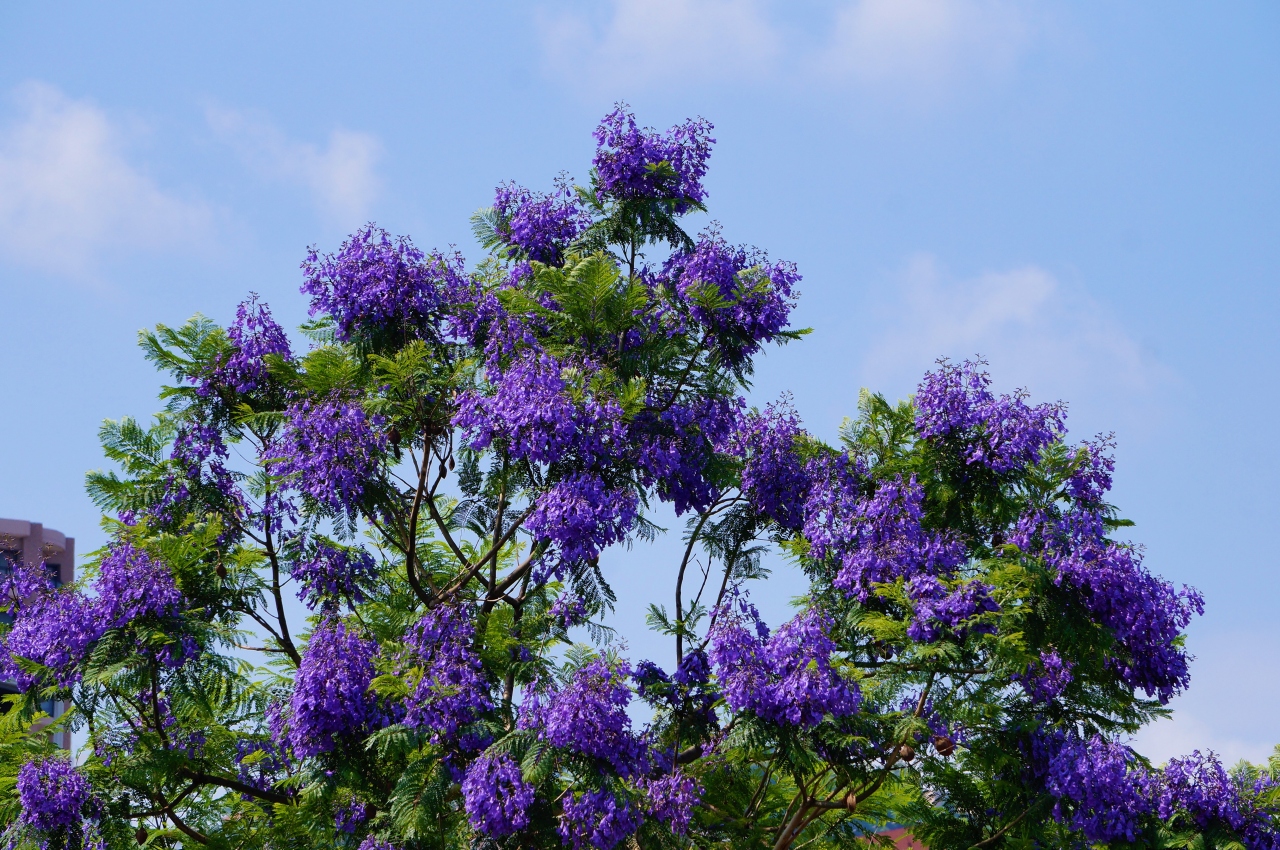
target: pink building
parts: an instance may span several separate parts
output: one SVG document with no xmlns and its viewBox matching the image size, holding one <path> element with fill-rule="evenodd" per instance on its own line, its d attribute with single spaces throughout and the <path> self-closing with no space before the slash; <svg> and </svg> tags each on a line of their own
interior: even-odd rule
<svg viewBox="0 0 1280 850">
<path fill-rule="evenodd" d="M 8 571 L 17 563 L 44 564 L 52 579 L 58 584 L 69 584 L 74 578 L 74 539 L 43 525 L 22 520 L 0 519 L 0 569 Z M 61 715 L 66 707 L 61 701 L 50 700 L 43 707 L 44 711 L 54 717 Z M 65 749 L 71 748 L 70 733 L 62 732 L 55 735 L 55 742 Z M 15 693 L 16 689 L 12 682 L 0 682 L 0 693 Z"/>
</svg>

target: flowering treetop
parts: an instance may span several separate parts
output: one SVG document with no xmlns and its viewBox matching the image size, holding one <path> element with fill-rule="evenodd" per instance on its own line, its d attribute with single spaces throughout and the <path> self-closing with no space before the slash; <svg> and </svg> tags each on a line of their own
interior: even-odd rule
<svg viewBox="0 0 1280 850">
<path fill-rule="evenodd" d="M 424 251 L 369 224 L 332 253 L 310 250 L 301 268 L 312 316 L 301 351 L 254 296 L 225 330 L 202 318 L 142 334 L 144 353 L 172 378 L 156 423 L 107 422 L 101 437 L 116 470 L 89 476 L 110 538 L 81 583 L 54 589 L 31 564 L 7 578 L 3 666 L 22 691 L 4 718 L 8 839 L 46 848 L 157 846 L 393 848 L 846 847 L 891 822 L 907 825 L 932 848 L 1104 845 L 1277 847 L 1275 768 L 1226 771 L 1210 753 L 1153 767 L 1123 743 L 1190 683 L 1183 632 L 1203 601 L 1146 570 L 1140 550 L 1114 535 L 1127 524 L 1107 501 L 1114 464 L 1109 440 L 1070 441 L 1063 407 L 995 393 L 981 362 L 939 363 L 906 403 L 867 393 L 834 446 L 808 433 L 787 399 L 753 410 L 743 397 L 762 346 L 800 338 L 789 322 L 800 279 L 796 266 L 726 240 L 716 226 L 691 236 L 683 216 L 704 209 L 712 125 L 699 119 L 656 133 L 619 106 L 596 130 L 597 151 L 586 186 L 562 176 L 548 194 L 505 183 L 472 222 L 487 259 Z M 685 524 L 671 607 L 653 606 L 649 622 L 672 641 L 670 658 L 632 661 L 622 658 L 602 619 L 617 602 L 600 565 L 608 549 L 657 534 L 652 507 L 665 501 Z M 750 601 L 769 549 L 785 554 L 810 580 L 796 617 L 771 629 Z M 88 737 L 77 767 L 26 733 L 50 696 L 74 706 L 59 722 Z"/>
</svg>

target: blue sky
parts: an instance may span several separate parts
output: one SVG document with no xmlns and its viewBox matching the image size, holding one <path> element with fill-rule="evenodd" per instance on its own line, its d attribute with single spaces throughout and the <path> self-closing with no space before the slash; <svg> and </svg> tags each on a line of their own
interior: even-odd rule
<svg viewBox="0 0 1280 850">
<path fill-rule="evenodd" d="M 831 438 L 863 385 L 904 397 L 936 356 L 986 355 L 998 387 L 1069 401 L 1074 435 L 1115 431 L 1120 460 L 1116 492 L 1154 571 L 1204 591 L 1209 611 L 1190 630 L 1194 683 L 1171 720 L 1142 733 L 1137 746 L 1158 759 L 1197 747 L 1259 759 L 1280 739 L 1280 634 L 1276 548 L 1280 333 L 1280 6 L 1269 3 L 1025 3 L 1002 0 L 607 0 L 534 3 L 388 4 L 4 4 L 0 12 L 0 362 L 8 397 L 0 424 L 0 516 L 37 519 L 77 537 L 83 550 L 102 541 L 82 475 L 100 464 L 95 431 L 103 418 L 154 413 L 158 379 L 134 348 L 138 329 L 203 313 L 225 323 L 247 291 L 259 292 L 288 326 L 305 318 L 298 266 L 309 243 L 329 250 L 369 218 L 428 247 L 455 244 L 475 258 L 467 218 L 508 178 L 545 190 L 559 170 L 585 176 L 595 123 L 620 98 L 657 128 L 700 113 L 717 125 L 709 184 L 711 213 L 728 236 L 798 263 L 805 278 L 797 323 L 816 329 L 806 341 L 767 355 L 752 400 L 762 404 L 788 389 L 812 431 Z M 621 598 L 663 601 L 669 582 L 671 547 L 642 545 L 608 564 Z M 658 652 L 634 602 L 615 617 L 636 656 Z M 800 583 L 782 567 L 757 598 L 776 621 Z"/>
</svg>

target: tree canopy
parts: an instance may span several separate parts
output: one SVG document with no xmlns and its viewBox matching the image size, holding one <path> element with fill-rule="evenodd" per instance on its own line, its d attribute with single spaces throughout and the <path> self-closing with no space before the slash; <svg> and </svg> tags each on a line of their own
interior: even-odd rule
<svg viewBox="0 0 1280 850">
<path fill-rule="evenodd" d="M 1152 765 L 1125 742 L 1190 683 L 1184 632 L 1203 599 L 1149 572 L 1108 497 L 1115 465 L 1110 439 L 1069 440 L 1064 405 L 994 392 L 982 361 L 939 362 L 906 402 L 864 391 L 834 445 L 806 431 L 787 397 L 757 409 L 744 400 L 759 351 L 804 336 L 789 324 L 801 278 L 795 265 L 728 241 L 715 225 L 692 236 L 681 222 L 704 207 L 712 126 L 699 118 L 656 133 L 619 106 L 596 129 L 597 150 L 585 186 L 562 176 L 547 195 L 507 183 L 472 221 L 486 258 L 470 266 L 458 252 L 426 252 L 369 224 L 332 253 L 310 250 L 301 267 L 312 316 L 298 348 L 255 295 L 243 302 L 228 329 L 203 318 L 142 333 L 143 353 L 169 377 L 155 421 L 109 420 L 100 435 L 111 469 L 88 475 L 109 539 L 74 586 L 50 587 L 38 565 L 21 565 L 5 580 L 4 675 L 19 685 L 0 727 L 0 810 L 9 846 L 69 850 L 91 847 L 335 848 L 835 848 L 874 845 L 887 825 L 903 825 L 934 850 L 1084 846 L 1277 849 L 1280 763 L 1227 769 L 1210 753 Z M 607 623 L 617 600 L 601 564 L 609 549 L 670 532 L 683 535 L 671 606 L 651 606 L 649 625 L 671 642 L 667 658 L 627 660 Z M 808 578 L 792 620 L 767 626 L 750 600 L 778 557 Z M 49 698 L 72 706 L 55 724 L 87 739 L 74 764 L 38 734 Z M 654 523 L 663 502 L 684 526 L 671 532 Z"/>
</svg>

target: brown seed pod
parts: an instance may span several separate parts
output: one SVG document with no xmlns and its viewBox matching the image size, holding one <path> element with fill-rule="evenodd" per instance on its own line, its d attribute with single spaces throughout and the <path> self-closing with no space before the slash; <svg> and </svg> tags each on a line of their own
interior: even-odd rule
<svg viewBox="0 0 1280 850">
<path fill-rule="evenodd" d="M 439 467 L 439 476 L 442 480 L 447 477 L 448 471 L 445 461 L 441 460 Z"/>
<path fill-rule="evenodd" d="M 858 803 L 858 798 L 851 790 L 846 797 L 844 803 L 847 810 L 852 811 L 856 810 Z"/>
<path fill-rule="evenodd" d="M 388 433 L 388 439 L 393 447 L 399 447 L 402 438 L 401 434 L 397 428 L 393 426 Z"/>
<path fill-rule="evenodd" d="M 215 572 L 219 579 L 225 580 L 227 576 L 228 572 L 225 565 L 220 562 L 216 565 Z"/>
<path fill-rule="evenodd" d="M 944 757 L 948 757 L 953 754 L 955 747 L 954 741 L 946 736 L 937 735 L 933 737 L 932 741 L 935 748 L 940 755 Z"/>
<path fill-rule="evenodd" d="M 899 749 L 898 753 L 902 760 L 909 763 L 915 759 L 915 749 L 908 744 L 903 744 Z"/>
<path fill-rule="evenodd" d="M 139 845 L 145 844 L 148 837 L 148 832 L 144 826 L 139 826 L 139 827 L 135 834 L 135 839 Z"/>
</svg>

